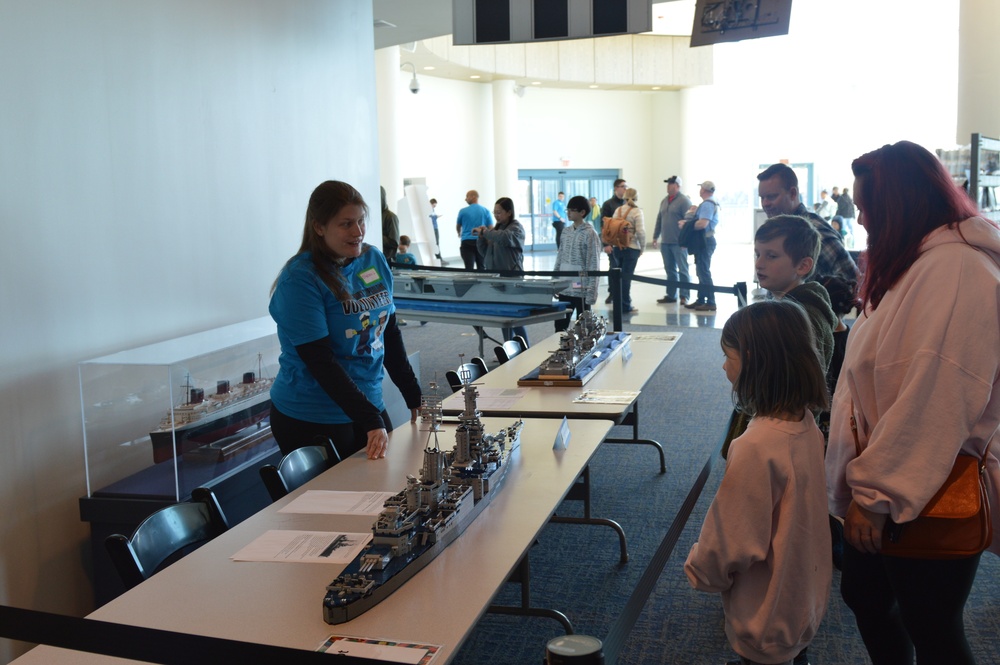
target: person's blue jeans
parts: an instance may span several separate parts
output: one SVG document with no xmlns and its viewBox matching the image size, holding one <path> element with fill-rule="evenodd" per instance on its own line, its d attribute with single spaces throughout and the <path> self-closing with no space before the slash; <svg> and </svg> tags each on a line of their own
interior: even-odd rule
<svg viewBox="0 0 1000 665">
<path fill-rule="evenodd" d="M 664 244 L 659 245 L 666 275 L 667 281 L 681 281 L 690 282 L 690 277 L 688 267 L 688 250 L 676 244 Z M 666 290 L 666 297 L 677 298 L 678 289 L 668 286 Z M 688 288 L 680 288 L 680 296 L 686 299 L 690 296 Z"/>
<path fill-rule="evenodd" d="M 613 247 L 611 254 L 607 254 L 609 262 L 609 270 L 619 267 L 616 256 L 615 251 L 616 251 Z M 610 280 L 609 281 L 608 296 L 611 297 Z"/>
<path fill-rule="evenodd" d="M 631 281 L 635 271 L 639 257 L 641 253 L 639 249 L 626 248 L 622 249 L 618 248 L 613 248 L 613 255 L 618 266 L 622 272 L 622 311 L 627 314 L 632 308 L 632 302 L 630 292 Z"/>
<path fill-rule="evenodd" d="M 695 255 L 696 272 L 698 280 L 698 302 L 706 304 L 715 304 L 715 293 L 713 289 L 713 283 L 710 269 L 711 263 L 711 258 L 716 248 L 717 244 L 714 237 L 708 237 L 704 239 L 704 244 Z"/>
</svg>

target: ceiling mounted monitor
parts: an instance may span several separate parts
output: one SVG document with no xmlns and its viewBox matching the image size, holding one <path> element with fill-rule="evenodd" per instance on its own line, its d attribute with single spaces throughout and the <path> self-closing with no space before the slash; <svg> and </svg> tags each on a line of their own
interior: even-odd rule
<svg viewBox="0 0 1000 665">
<path fill-rule="evenodd" d="M 651 0 L 453 0 L 453 43 L 457 45 L 516 43 L 587 38 L 647 32 L 652 29 Z"/>
<path fill-rule="evenodd" d="M 692 47 L 764 37 L 778 36 L 788 34 L 792 0 L 697 0 L 690 44 Z"/>
</svg>

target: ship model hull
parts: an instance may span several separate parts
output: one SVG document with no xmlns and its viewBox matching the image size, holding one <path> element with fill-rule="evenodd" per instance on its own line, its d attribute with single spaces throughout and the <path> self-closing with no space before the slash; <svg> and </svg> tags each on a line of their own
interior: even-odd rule
<svg viewBox="0 0 1000 665">
<path fill-rule="evenodd" d="M 214 443 L 221 439 L 234 434 L 252 425 L 259 424 L 269 416 L 271 404 L 269 397 L 265 394 L 259 402 L 244 407 L 232 413 L 215 418 L 207 422 L 200 421 L 191 425 L 173 430 L 160 430 L 150 433 L 154 462 L 158 463 L 170 460 L 175 456 L 175 437 L 176 439 L 176 452 L 182 455 L 202 446 Z"/>
<path fill-rule="evenodd" d="M 467 526 L 481 514 L 499 490 L 506 476 L 510 454 L 519 443 L 522 425 L 520 421 L 494 434 L 485 434 L 476 405 L 477 390 L 463 376 L 466 407 L 455 434 L 456 442 L 454 451 L 442 452 L 437 444 L 441 412 L 439 397 L 431 403 L 426 397 L 421 409 L 424 422 L 432 421 L 419 479 L 408 475 L 406 488 L 386 501 L 372 528 L 373 538 L 365 548 L 328 587 L 323 603 L 323 617 L 328 624 L 341 624 L 356 618 L 389 596 L 422 569 L 464 532 Z"/>
<path fill-rule="evenodd" d="M 478 502 L 470 501 L 463 507 L 455 525 L 439 537 L 433 545 L 417 548 L 406 557 L 396 558 L 383 570 L 372 575 L 372 589 L 370 593 L 359 593 L 342 600 L 335 594 L 324 599 L 324 621 L 329 624 L 339 624 L 347 622 L 361 615 L 389 596 L 420 571 L 464 532 L 466 528 L 488 505 L 492 496 L 492 492 Z M 344 574 L 357 574 L 359 570 L 359 560 L 355 560 L 345 569 Z"/>
<path fill-rule="evenodd" d="M 570 380 L 582 364 L 601 353 L 600 344 L 605 338 L 607 330 L 607 323 L 605 319 L 596 315 L 588 309 L 580 315 L 572 328 L 561 335 L 559 348 L 539 366 L 538 380 Z"/>
<path fill-rule="evenodd" d="M 205 399 L 202 391 L 186 384 L 187 395 L 185 403 L 176 407 L 162 419 L 158 428 L 150 432 L 154 463 L 164 462 L 237 433 L 253 425 L 259 424 L 269 416 L 271 407 L 270 392 L 271 379 L 258 379 L 254 373 L 249 372 L 244 375 L 244 381 L 231 390 L 228 381 L 218 381 L 218 393 Z"/>
</svg>

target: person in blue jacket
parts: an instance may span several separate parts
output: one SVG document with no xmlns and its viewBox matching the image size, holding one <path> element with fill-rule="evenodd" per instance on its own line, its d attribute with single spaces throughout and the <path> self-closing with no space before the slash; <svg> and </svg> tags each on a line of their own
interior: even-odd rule
<svg viewBox="0 0 1000 665">
<path fill-rule="evenodd" d="M 364 449 L 370 459 L 382 458 L 387 453 L 389 422 L 382 396 L 382 382 L 385 368 L 402 394 L 415 422 L 422 394 L 408 358 L 394 312 L 392 274 L 384 254 L 364 241 L 368 208 L 360 193 L 348 183 L 327 180 L 314 190 L 308 204 L 301 248 L 283 266 L 272 287 L 269 311 L 276 323 L 280 346 L 279 371 L 271 389 L 271 431 L 283 454 L 314 443 L 315 436 L 331 438 L 342 458 Z"/>
</svg>

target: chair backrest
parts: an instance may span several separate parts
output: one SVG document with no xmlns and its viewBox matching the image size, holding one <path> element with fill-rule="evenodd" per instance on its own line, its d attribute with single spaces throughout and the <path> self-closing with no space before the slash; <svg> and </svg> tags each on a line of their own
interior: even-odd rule
<svg viewBox="0 0 1000 665">
<path fill-rule="evenodd" d="M 277 466 L 265 465 L 258 471 L 272 500 L 276 501 L 320 474 L 341 460 L 332 443 L 328 441 L 326 445 L 316 445 L 299 448 L 284 456 Z"/>
<path fill-rule="evenodd" d="M 127 588 L 131 589 L 179 557 L 182 550 L 190 550 L 191 546 L 203 544 L 228 529 L 228 523 L 212 490 L 205 488 L 197 488 L 192 493 L 192 500 L 164 508 L 147 517 L 137 528 L 130 539 L 120 534 L 113 534 L 105 540 L 106 548 L 119 575 Z"/>
<path fill-rule="evenodd" d="M 521 336 L 515 336 L 513 339 L 505 341 L 501 346 L 495 347 L 495 354 L 498 362 L 502 364 L 527 349 L 522 343 L 523 339 Z"/>
<path fill-rule="evenodd" d="M 463 388 L 462 377 L 463 372 L 468 372 L 469 376 L 469 382 L 474 381 L 487 373 L 488 369 L 484 360 L 478 357 L 474 357 L 470 363 L 465 363 L 461 365 L 454 371 L 450 370 L 445 373 L 446 380 L 454 393 Z"/>
</svg>

